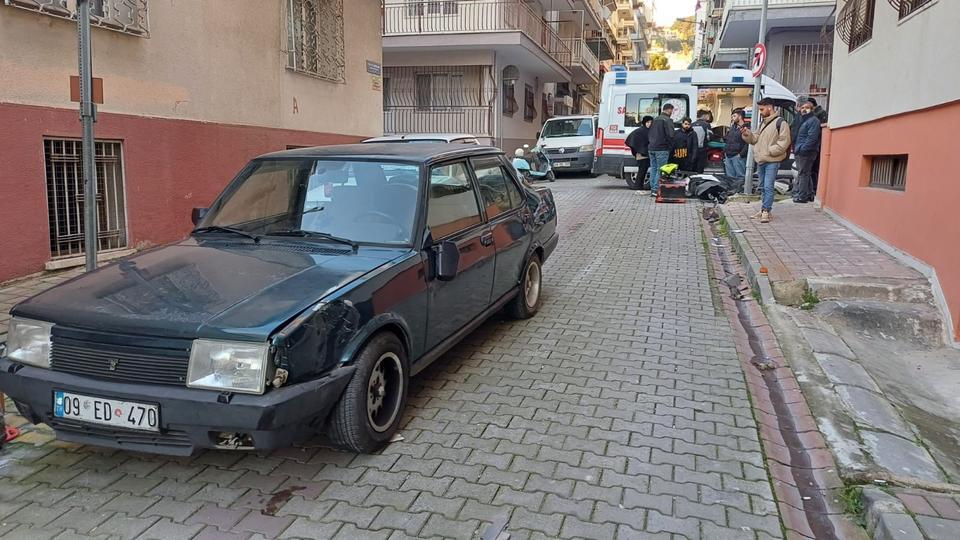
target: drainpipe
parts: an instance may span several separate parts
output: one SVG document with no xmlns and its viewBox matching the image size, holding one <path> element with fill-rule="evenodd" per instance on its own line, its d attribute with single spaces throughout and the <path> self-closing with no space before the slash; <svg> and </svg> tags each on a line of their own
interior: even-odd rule
<svg viewBox="0 0 960 540">
<path fill-rule="evenodd" d="M 818 198 L 822 207 L 826 207 L 828 188 L 830 165 L 830 160 L 832 152 L 832 131 L 829 126 L 825 126 L 822 131 L 821 152 L 821 161 L 818 180 L 817 198 Z"/>
<path fill-rule="evenodd" d="M 491 107 L 490 112 L 492 117 L 491 128 L 492 126 L 491 140 L 495 141 L 497 147 L 502 148 L 503 144 L 502 130 L 500 129 L 502 104 L 500 101 L 502 99 L 500 73 L 497 61 L 497 54 L 494 50 L 493 57 L 493 62 L 490 75 L 493 85 L 493 95 L 487 104 Z"/>
</svg>

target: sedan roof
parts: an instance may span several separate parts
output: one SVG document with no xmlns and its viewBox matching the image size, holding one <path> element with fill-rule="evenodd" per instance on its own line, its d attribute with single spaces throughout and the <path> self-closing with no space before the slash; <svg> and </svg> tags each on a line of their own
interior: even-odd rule
<svg viewBox="0 0 960 540">
<path fill-rule="evenodd" d="M 441 141 L 450 142 L 455 140 L 468 139 L 477 140 L 476 136 L 470 134 L 460 133 L 419 133 L 418 134 L 390 135 L 371 138 L 362 142 L 366 143 L 387 142 L 429 141 Z"/>
<path fill-rule="evenodd" d="M 478 155 L 494 155 L 503 153 L 501 149 L 485 146 L 441 143 L 404 144 L 388 143 L 364 143 L 356 144 L 308 147 L 270 153 L 255 158 L 260 159 L 316 158 L 331 159 L 343 158 L 347 159 L 368 158 L 372 160 L 387 161 L 429 162 L 447 158 Z"/>
</svg>

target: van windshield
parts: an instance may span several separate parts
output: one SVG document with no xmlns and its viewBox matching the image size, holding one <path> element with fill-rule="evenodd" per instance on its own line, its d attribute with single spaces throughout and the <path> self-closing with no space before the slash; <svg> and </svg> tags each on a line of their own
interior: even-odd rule
<svg viewBox="0 0 960 540">
<path fill-rule="evenodd" d="M 542 138 L 570 137 L 571 136 L 589 136 L 594 134 L 593 123 L 592 119 L 588 118 L 582 118 L 580 119 L 565 119 L 551 120 L 546 123 L 543 130 Z"/>
</svg>

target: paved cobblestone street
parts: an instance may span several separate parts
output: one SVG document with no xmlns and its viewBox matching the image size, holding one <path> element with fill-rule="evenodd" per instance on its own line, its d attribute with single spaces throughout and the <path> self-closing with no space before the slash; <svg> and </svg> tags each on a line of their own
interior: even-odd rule
<svg viewBox="0 0 960 540">
<path fill-rule="evenodd" d="M 539 315 L 527 321 L 491 320 L 414 380 L 401 439 L 372 456 L 333 452 L 317 444 L 262 455 L 211 451 L 190 459 L 173 459 L 52 442 L 43 430 L 31 431 L 0 453 L 0 533 L 10 538 L 85 537 L 142 538 L 392 538 L 417 537 L 488 538 L 527 538 L 625 538 L 754 539 L 783 537 L 742 372 L 727 319 L 715 301 L 696 204 L 655 205 L 646 194 L 625 189 L 621 180 L 601 179 L 561 179 L 552 185 L 559 206 L 562 237 L 557 253 L 545 266 L 545 303 Z"/>
</svg>

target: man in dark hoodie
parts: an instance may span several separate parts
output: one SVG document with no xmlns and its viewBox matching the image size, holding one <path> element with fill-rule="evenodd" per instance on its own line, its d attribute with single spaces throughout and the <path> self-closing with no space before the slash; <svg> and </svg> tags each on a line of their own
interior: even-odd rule
<svg viewBox="0 0 960 540">
<path fill-rule="evenodd" d="M 741 108 L 737 108 L 732 111 L 731 118 L 731 125 L 725 138 L 724 159 L 725 174 L 728 176 L 744 179 L 746 172 L 746 159 L 749 145 L 744 141 L 740 133 L 740 129 L 745 123 L 745 111 Z"/>
<path fill-rule="evenodd" d="M 627 137 L 625 143 L 637 160 L 638 169 L 634 183 L 630 185 L 635 189 L 641 189 L 644 177 L 649 169 L 649 130 L 653 122 L 653 117 L 648 115 L 642 118 L 640 126 L 633 130 Z"/>
<path fill-rule="evenodd" d="M 648 139 L 649 143 L 648 147 L 650 162 L 650 182 L 651 196 L 656 196 L 659 185 L 660 167 L 668 163 L 674 147 L 675 128 L 672 116 L 675 106 L 669 103 L 663 106 L 661 114 L 653 122 L 649 130 Z"/>
<path fill-rule="evenodd" d="M 683 118 L 680 130 L 676 132 L 676 136 L 674 140 L 674 150 L 669 162 L 678 164 L 680 170 L 690 172 L 696 172 L 698 151 L 699 153 L 697 133 L 693 130 L 692 122 L 690 118 Z"/>
</svg>

